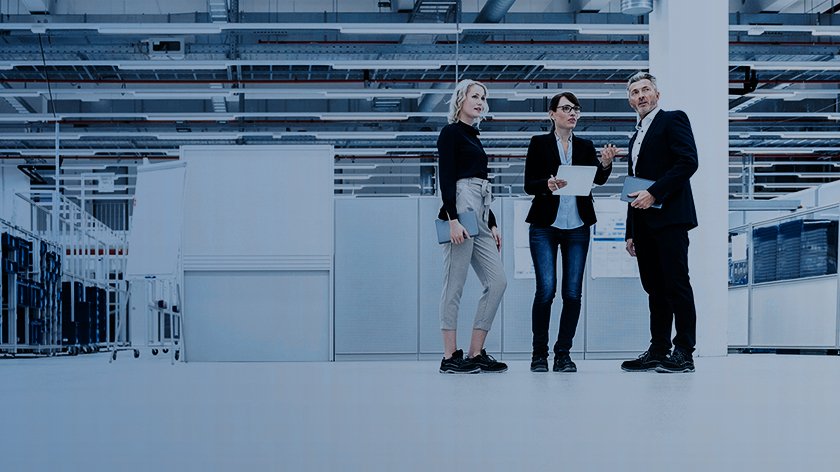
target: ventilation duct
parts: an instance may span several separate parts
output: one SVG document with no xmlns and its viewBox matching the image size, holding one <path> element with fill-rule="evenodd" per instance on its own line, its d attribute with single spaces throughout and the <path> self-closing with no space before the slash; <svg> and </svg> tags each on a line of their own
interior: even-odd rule
<svg viewBox="0 0 840 472">
<path fill-rule="evenodd" d="M 499 23 L 515 2 L 517 0 L 489 0 L 482 9 L 476 18 L 474 23 Z"/>
<path fill-rule="evenodd" d="M 653 0 L 621 0 L 621 7 L 622 13 L 629 15 L 636 16 L 644 15 L 650 13 L 653 9 Z"/>
</svg>

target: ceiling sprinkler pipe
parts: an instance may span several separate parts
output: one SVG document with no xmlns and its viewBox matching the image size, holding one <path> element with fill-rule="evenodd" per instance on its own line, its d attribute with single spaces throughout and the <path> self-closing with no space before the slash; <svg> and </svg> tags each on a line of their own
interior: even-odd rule
<svg viewBox="0 0 840 472">
<path fill-rule="evenodd" d="M 644 15 L 650 13 L 653 9 L 653 0 L 621 0 L 621 7 L 622 13 L 629 15 L 636 16 Z"/>
</svg>

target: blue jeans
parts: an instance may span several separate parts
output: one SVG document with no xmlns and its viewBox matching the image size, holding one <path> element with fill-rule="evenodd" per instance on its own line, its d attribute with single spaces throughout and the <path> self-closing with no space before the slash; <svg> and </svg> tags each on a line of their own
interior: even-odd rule
<svg viewBox="0 0 840 472">
<path fill-rule="evenodd" d="M 548 331 L 550 322 L 551 310 L 557 287 L 557 255 L 559 246 L 562 260 L 562 280 L 561 295 L 563 302 L 558 337 L 554 347 L 555 354 L 568 353 L 571 349 L 581 310 L 582 288 L 585 264 L 590 240 L 589 226 L 585 225 L 575 229 L 563 230 L 549 226 L 539 226 L 531 224 L 529 231 L 530 250 L 536 274 L 536 290 L 532 310 L 533 356 L 548 357 Z"/>
</svg>

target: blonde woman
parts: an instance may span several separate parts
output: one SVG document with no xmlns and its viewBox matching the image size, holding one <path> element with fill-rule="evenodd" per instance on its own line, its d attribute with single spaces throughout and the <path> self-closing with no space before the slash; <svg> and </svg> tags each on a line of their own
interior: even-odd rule
<svg viewBox="0 0 840 472">
<path fill-rule="evenodd" d="M 440 373 L 506 372 L 508 365 L 497 361 L 484 350 L 484 342 L 493 322 L 507 284 L 500 257 L 501 237 L 494 215 L 489 206 L 492 201 L 491 188 L 488 178 L 488 158 L 479 139 L 478 124 L 483 113 L 487 112 L 487 87 L 479 82 L 465 79 L 457 84 L 451 99 L 447 125 L 441 131 L 437 144 L 439 155 L 438 183 L 443 204 L 439 214 L 440 219 L 449 221 L 450 242 L 443 245 L 444 257 L 444 283 L 440 307 L 441 327 L 445 353 L 440 366 Z M 474 318 L 471 341 L 467 357 L 456 345 L 456 332 L 459 304 L 470 265 L 484 287 Z M 474 210 L 478 217 L 479 234 L 471 238 L 459 220 L 459 213 Z"/>
</svg>

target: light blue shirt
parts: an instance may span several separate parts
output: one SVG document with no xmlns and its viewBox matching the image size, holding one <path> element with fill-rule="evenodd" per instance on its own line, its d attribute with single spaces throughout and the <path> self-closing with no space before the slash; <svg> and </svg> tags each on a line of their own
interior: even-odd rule
<svg viewBox="0 0 840 472">
<path fill-rule="evenodd" d="M 574 229 L 583 226 L 584 223 L 579 214 L 575 195 L 560 195 L 560 203 L 555 221 L 551 226 L 561 229 Z M 572 135 L 570 135 L 568 142 L 568 152 L 564 151 L 561 139 L 555 135 L 558 149 L 560 157 L 561 165 L 572 165 Z"/>
</svg>

